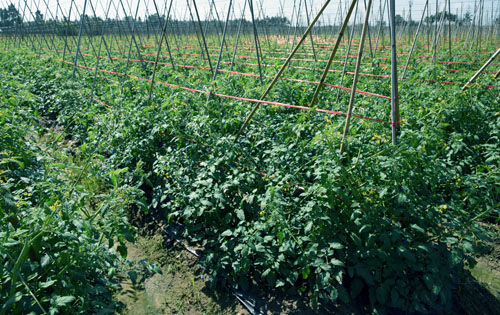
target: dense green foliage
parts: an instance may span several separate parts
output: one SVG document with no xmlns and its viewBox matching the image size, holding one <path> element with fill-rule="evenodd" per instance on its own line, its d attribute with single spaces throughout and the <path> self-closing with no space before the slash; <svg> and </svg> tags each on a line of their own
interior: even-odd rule
<svg viewBox="0 0 500 315">
<path fill-rule="evenodd" d="M 7 112 L 35 119 L 34 112 L 48 118 L 79 144 L 82 155 L 91 155 L 89 167 L 96 178 L 111 178 L 107 184 L 117 197 L 125 189 L 125 205 L 131 197 L 146 210 L 159 212 L 171 223 L 182 224 L 184 236 L 204 247 L 202 262 L 207 266 L 214 284 L 231 283 L 246 289 L 250 281 L 256 281 L 269 289 L 307 295 L 312 303 L 342 300 L 346 302 L 365 296 L 374 309 L 392 308 L 423 312 L 446 309 L 449 305 L 454 285 L 465 265 L 474 265 L 474 255 L 481 253 L 488 235 L 477 219 L 499 222 L 500 113 L 498 89 L 475 86 L 465 92 L 451 85 L 427 85 L 414 79 L 433 77 L 437 69 L 423 65 L 412 79 L 402 82 L 401 108 L 404 119 L 400 144 L 395 147 L 390 144 L 390 126 L 353 118 L 346 154 L 338 155 L 343 117 L 263 105 L 241 139 L 233 144 L 235 135 L 249 109 L 248 103 L 189 93 L 166 87 L 156 87 L 151 103 L 147 101 L 148 83 L 140 80 L 125 79 L 123 93 L 107 80 L 99 79 L 95 96 L 115 107 L 111 109 L 82 98 L 79 93 L 89 96 L 94 72 L 81 70 L 77 81 L 69 82 L 70 68 L 61 68 L 58 60 L 3 54 L 1 63 L 7 75 L 27 85 L 32 101 L 15 100 Z M 6 262 L 1 294 L 9 297 L 9 281 L 15 257 L 25 258 L 23 268 L 39 271 L 39 277 L 23 279 L 39 287 L 58 279 L 49 278 L 43 267 L 55 268 L 76 259 L 64 256 L 64 250 L 84 255 L 79 262 L 91 272 L 101 273 L 113 263 L 110 255 L 99 250 L 100 236 L 126 235 L 126 222 L 116 221 L 116 216 L 91 224 L 92 220 L 77 223 L 73 217 L 86 210 L 79 201 L 85 193 L 61 183 L 50 161 L 37 160 L 35 148 L 25 148 L 17 139 L 30 135 L 30 129 L 3 117 L 1 128 L 12 128 L 13 139 L 2 135 L 11 156 L 22 156 L 23 160 L 1 164 L 8 182 L 1 184 L 4 202 L 13 210 L 1 212 L 2 227 L 15 213 L 24 228 L 9 223 L 8 237 L 13 244 L 2 242 L 2 259 Z M 280 81 L 268 98 L 305 106 L 313 93 L 310 84 Z M 162 67 L 157 80 L 208 89 L 211 84 L 206 72 Z M 253 78 L 220 75 L 216 88 L 219 93 L 256 98 L 260 92 Z M 48 239 L 40 244 L 51 244 L 50 255 L 61 253 L 61 260 L 42 257 L 39 264 L 25 257 L 22 249 L 43 237 Z M 367 116 L 388 117 L 389 102 L 361 97 L 358 104 Z M 358 88 L 388 95 L 389 86 L 366 77 Z M 117 200 L 100 200 L 88 215 L 92 217 L 106 213 L 96 209 L 117 206 Z M 24 207 L 10 202 L 26 191 L 38 194 Z M 305 70 L 289 73 L 291 77 L 314 79 L 314 73 Z M 337 95 L 324 92 L 320 104 L 326 108 Z M 58 201 L 65 220 L 52 220 L 58 213 L 51 208 Z M 122 71 L 123 64 L 103 62 L 103 66 Z M 47 298 L 67 289 L 61 281 Z M 134 65 L 128 72 L 146 77 L 138 65 Z M 384 69 L 374 63 L 369 71 L 376 73 Z M 66 240 L 62 249 L 57 247 L 59 236 Z M 85 244 L 91 247 L 84 250 L 70 247 Z M 85 264 L 86 259 L 94 259 L 97 263 Z M 74 292 L 73 297 L 92 293 Z"/>
<path fill-rule="evenodd" d="M 136 198 L 137 190 L 125 185 L 111 185 L 106 183 L 108 176 L 101 176 L 97 174 L 102 156 L 86 151 L 75 152 L 64 138 L 65 134 L 53 133 L 41 123 L 52 113 L 44 111 L 41 91 L 32 86 L 34 94 L 25 90 L 22 84 L 23 79 L 11 71 L 6 71 L 1 82 L 0 109 L 0 227 L 0 282 L 0 313 L 83 312 L 112 311 L 114 307 L 109 289 L 118 265 L 118 258 L 114 246 L 122 255 L 126 255 L 125 239 L 132 240 L 132 229 L 126 218 L 125 207 Z M 72 101 L 63 95 L 68 91 L 44 90 L 55 98 L 61 97 L 67 105 Z M 73 96 L 73 102 L 83 102 L 83 99 Z"/>
</svg>

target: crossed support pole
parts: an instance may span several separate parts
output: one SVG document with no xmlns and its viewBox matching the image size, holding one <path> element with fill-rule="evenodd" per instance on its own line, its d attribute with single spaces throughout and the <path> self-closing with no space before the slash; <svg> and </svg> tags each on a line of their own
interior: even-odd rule
<svg viewBox="0 0 500 315">
<path fill-rule="evenodd" d="M 400 122 L 398 88 L 397 59 L 396 48 L 395 17 L 395 0 L 389 0 L 390 6 L 389 10 L 390 22 L 391 52 L 391 108 L 392 130 L 392 143 L 396 146 L 400 128 Z M 363 27 L 356 66 L 355 74 L 344 131 L 344 136 L 341 145 L 340 152 L 342 153 L 344 146 L 344 141 L 348 131 L 354 102 L 354 96 L 356 92 L 356 85 L 361 63 L 365 34 L 367 33 L 370 9 L 373 0 L 369 0 L 367 5 L 365 19 Z M 357 0 L 353 0 L 349 8 L 343 24 L 340 30 L 333 49 L 320 81 L 317 86 L 309 107 L 313 108 L 323 85 L 339 46 L 352 13 L 356 5 Z M 321 15 L 331 1 L 327 0 L 320 10 L 315 18 L 310 24 L 298 43 L 294 48 L 259 100 L 263 101 L 269 93 L 299 48 L 302 44 Z M 237 142 L 242 133 L 258 109 L 261 103 L 257 103 L 246 118 L 233 141 Z"/>
<path fill-rule="evenodd" d="M 300 40 L 283 64 L 280 69 L 271 82 L 265 91 L 260 98 L 261 101 L 264 100 L 288 65 L 295 54 L 305 40 L 315 24 L 319 19 L 330 2 L 332 0 L 326 0 L 326 1 L 319 11 L 314 19 L 308 27 L 302 36 Z M 234 142 L 237 142 L 243 131 L 250 121 L 260 106 L 261 103 L 257 103 L 252 109 L 250 113 L 246 118 L 244 122 L 235 137 Z M 353 0 L 354 3 L 357 0 Z"/>
</svg>

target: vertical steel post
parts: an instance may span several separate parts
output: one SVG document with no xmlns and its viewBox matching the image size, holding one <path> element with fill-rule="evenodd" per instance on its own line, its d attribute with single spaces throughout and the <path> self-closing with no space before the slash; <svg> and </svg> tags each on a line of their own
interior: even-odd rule
<svg viewBox="0 0 500 315">
<path fill-rule="evenodd" d="M 392 141 L 393 145 L 397 145 L 400 126 L 399 98 L 398 89 L 397 59 L 396 48 L 396 38 L 395 11 L 395 0 L 389 0 L 390 6 L 390 15 L 391 27 L 390 31 L 391 43 L 391 104 L 392 132 Z"/>
<path fill-rule="evenodd" d="M 448 43 L 449 59 L 451 60 L 452 55 L 451 52 L 451 20 L 450 22 L 451 16 L 451 2 L 452 1 L 448 0 Z"/>
</svg>

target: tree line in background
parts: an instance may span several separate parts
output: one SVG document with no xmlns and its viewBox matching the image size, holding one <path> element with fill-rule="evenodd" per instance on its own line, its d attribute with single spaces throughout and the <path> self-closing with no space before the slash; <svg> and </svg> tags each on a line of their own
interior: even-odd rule
<svg viewBox="0 0 500 315">
<path fill-rule="evenodd" d="M 18 27 L 29 30 L 30 34 L 37 33 L 73 36 L 78 34 L 79 24 L 78 20 L 71 21 L 65 17 L 61 20 L 45 19 L 42 13 L 38 10 L 33 13 L 30 11 L 31 20 L 27 22 L 23 22 L 22 16 L 12 3 L 6 8 L 0 8 L 0 31 L 4 33 L 13 33 L 18 31 Z M 157 32 L 161 27 L 165 21 L 165 16 L 156 14 L 152 14 L 144 19 L 138 18 L 135 22 L 133 17 L 127 16 L 122 19 L 107 19 L 105 20 L 100 17 L 83 16 L 85 24 L 84 31 L 86 35 L 100 35 L 102 32 L 107 33 L 130 33 L 133 27 L 136 32 L 148 33 L 148 34 Z M 459 26 L 466 26 L 472 24 L 472 16 L 468 11 L 461 19 L 457 15 L 443 11 L 427 17 L 423 20 L 428 25 L 438 23 L 443 19 Z M 274 16 L 254 20 L 259 27 L 265 28 L 270 32 L 286 29 L 294 25 L 285 17 Z M 196 29 L 193 21 L 179 20 L 170 20 L 170 25 L 178 31 L 181 30 L 188 32 Z M 206 32 L 215 32 L 222 31 L 223 26 L 223 22 L 215 20 L 205 20 L 201 22 Z M 235 29 L 241 27 L 243 31 L 250 30 L 252 26 L 252 22 L 245 19 L 234 19 L 229 21 L 228 27 Z M 396 15 L 395 20 L 396 25 L 400 26 L 405 25 L 415 26 L 419 23 L 413 20 L 407 21 L 402 15 Z M 378 20 L 375 24 L 384 26 L 388 23 Z M 323 29 L 332 27 L 327 25 L 323 25 L 318 28 Z M 496 25 L 500 25 L 500 17 L 495 20 Z"/>
</svg>

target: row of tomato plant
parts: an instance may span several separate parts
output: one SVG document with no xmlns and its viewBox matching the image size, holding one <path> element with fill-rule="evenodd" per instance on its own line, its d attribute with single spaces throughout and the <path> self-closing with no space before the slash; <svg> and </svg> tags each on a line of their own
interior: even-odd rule
<svg viewBox="0 0 500 315">
<path fill-rule="evenodd" d="M 416 80 L 421 73 L 401 83 L 401 110 L 403 121 L 400 144 L 395 147 L 390 144 L 390 125 L 353 119 L 346 154 L 338 155 L 343 117 L 263 105 L 239 141 L 234 144 L 234 137 L 249 109 L 248 103 L 189 93 L 173 88 L 155 86 L 152 101 L 147 99 L 149 86 L 147 82 L 131 78 L 98 76 L 95 96 L 111 105 L 112 109 L 84 99 L 77 93 L 89 96 L 94 73 L 80 69 L 77 82 L 67 81 L 71 68 L 61 68 L 57 56 L 39 58 L 4 54 L 3 66 L 24 81 L 37 99 L 32 106 L 64 128 L 85 152 L 90 149 L 103 158 L 96 171 L 102 178 L 118 169 L 120 174 L 114 177 L 115 186 L 139 187 L 143 193 L 129 196 L 147 211 L 158 211 L 171 223 L 182 224 L 184 237 L 203 246 L 202 263 L 209 267 L 211 283 L 220 285 L 226 283 L 245 288 L 254 280 L 269 289 L 306 296 L 313 305 L 340 300 L 346 302 L 366 298 L 373 309 L 391 308 L 424 312 L 449 307 L 452 293 L 465 265 L 474 265 L 474 256 L 485 250 L 484 241 L 491 237 L 478 220 L 493 222 L 498 220 L 499 190 L 499 97 L 495 89 L 477 85 L 465 93 L 453 86 L 424 84 Z M 235 95 L 257 98 L 261 90 L 254 78 L 220 75 L 214 88 L 207 73 L 163 66 L 157 75 L 158 80 Z M 311 84 L 280 81 L 268 98 L 305 106 L 313 93 Z M 357 109 L 369 116 L 389 117 L 389 102 L 364 97 Z M 138 64 L 132 64 L 127 72 L 143 77 L 150 75 Z M 102 60 L 100 66 L 123 72 L 124 64 Z M 389 86 L 367 78 L 365 86 L 389 91 Z M 298 70 L 290 74 L 314 81 L 315 73 Z M 320 104 L 336 104 L 329 90 L 322 95 Z M 420 65 L 422 71 L 436 71 L 430 66 Z M 123 90 L 107 78 L 122 83 Z"/>
<path fill-rule="evenodd" d="M 120 256 L 126 257 L 125 240 L 132 241 L 134 229 L 128 222 L 125 209 L 138 198 L 141 190 L 116 182 L 119 172 L 115 170 L 99 176 L 100 163 L 105 158 L 97 152 L 75 144 L 76 138 L 68 134 L 80 134 L 79 130 L 85 130 L 80 121 L 69 117 L 87 102 L 81 96 L 70 91 L 69 87 L 60 88 L 59 74 L 49 73 L 48 68 L 42 69 L 31 68 L 37 64 L 27 59 L 16 65 L 12 54 L 2 53 L 0 57 L 2 67 L 0 87 L 0 314 L 57 313 L 80 313 L 111 312 L 119 307 L 112 299 L 112 288 L 118 284 L 117 274 L 122 268 Z M 93 111 L 88 115 L 97 115 L 100 111 Z M 37 80 L 29 80 L 33 74 Z"/>
</svg>

